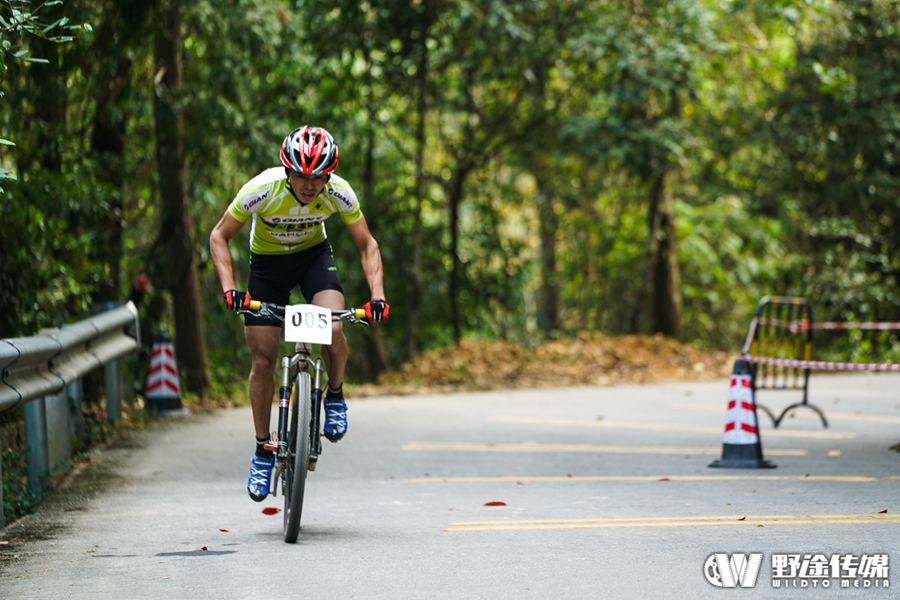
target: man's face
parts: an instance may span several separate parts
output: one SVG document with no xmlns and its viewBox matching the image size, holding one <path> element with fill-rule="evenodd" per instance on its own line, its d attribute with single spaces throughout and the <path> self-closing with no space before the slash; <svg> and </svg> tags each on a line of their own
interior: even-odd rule
<svg viewBox="0 0 900 600">
<path fill-rule="evenodd" d="M 294 171 L 290 171 L 289 176 L 289 182 L 294 193 L 299 200 L 304 204 L 309 204 L 321 193 L 329 177 L 328 175 L 312 176 L 305 175 Z"/>
</svg>

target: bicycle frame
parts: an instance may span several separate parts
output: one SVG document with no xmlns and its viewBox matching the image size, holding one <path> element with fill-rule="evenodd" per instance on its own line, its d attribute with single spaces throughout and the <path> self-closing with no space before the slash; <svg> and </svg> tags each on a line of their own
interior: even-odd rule
<svg viewBox="0 0 900 600">
<path fill-rule="evenodd" d="M 288 420 L 290 416 L 290 405 L 293 397 L 292 390 L 296 375 L 301 370 L 312 371 L 312 409 L 313 415 L 311 437 L 310 460 L 310 470 L 314 470 L 314 465 L 318 457 L 319 441 L 319 424 L 321 411 L 322 387 L 324 364 L 320 357 L 312 361 L 311 356 L 312 348 L 310 344 L 298 343 L 295 346 L 295 354 L 291 356 L 283 356 L 282 361 L 282 379 L 279 391 L 278 435 L 277 459 L 283 460 L 286 455 Z"/>
</svg>

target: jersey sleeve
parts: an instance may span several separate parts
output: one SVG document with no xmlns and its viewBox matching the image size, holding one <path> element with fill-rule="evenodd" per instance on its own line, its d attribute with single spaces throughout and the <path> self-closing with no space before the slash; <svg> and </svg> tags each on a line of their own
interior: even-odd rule
<svg viewBox="0 0 900 600">
<path fill-rule="evenodd" d="M 337 206 L 340 217 L 346 225 L 350 225 L 360 220 L 363 216 L 358 198 L 350 185 L 341 180 L 327 184 L 326 192 Z"/>
<path fill-rule="evenodd" d="M 244 223 L 250 218 L 251 214 L 259 210 L 263 205 L 266 200 L 272 196 L 272 190 L 270 185 L 260 185 L 251 181 L 243 187 L 241 189 L 228 207 L 228 213 L 240 222 Z"/>
</svg>

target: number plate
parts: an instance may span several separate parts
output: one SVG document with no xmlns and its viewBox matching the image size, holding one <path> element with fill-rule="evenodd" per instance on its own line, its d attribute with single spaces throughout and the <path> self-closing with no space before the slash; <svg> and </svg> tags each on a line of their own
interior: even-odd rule
<svg viewBox="0 0 900 600">
<path fill-rule="evenodd" d="M 285 342 L 301 342 L 324 345 L 330 345 L 332 341 L 331 310 L 319 306 L 303 304 L 291 305 L 285 307 Z"/>
</svg>

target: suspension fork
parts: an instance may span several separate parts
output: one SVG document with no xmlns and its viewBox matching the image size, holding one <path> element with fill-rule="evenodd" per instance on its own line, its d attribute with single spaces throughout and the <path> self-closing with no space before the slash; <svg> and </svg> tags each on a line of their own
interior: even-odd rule
<svg viewBox="0 0 900 600">
<path fill-rule="evenodd" d="M 303 354 L 299 353 L 292 356 L 283 356 L 281 366 L 282 378 L 279 390 L 278 425 L 277 434 L 277 457 L 279 461 L 283 461 L 287 453 L 287 433 L 290 415 L 290 406 L 293 383 L 291 375 L 293 371 L 293 367 L 302 361 L 306 363 L 307 357 Z"/>
<path fill-rule="evenodd" d="M 320 421 L 323 392 L 323 378 L 324 364 L 322 359 L 318 358 L 313 365 L 314 371 L 312 392 L 312 419 L 310 425 L 310 470 L 314 470 L 318 456 L 320 445 Z"/>
</svg>

